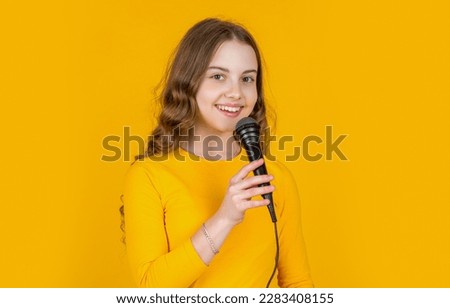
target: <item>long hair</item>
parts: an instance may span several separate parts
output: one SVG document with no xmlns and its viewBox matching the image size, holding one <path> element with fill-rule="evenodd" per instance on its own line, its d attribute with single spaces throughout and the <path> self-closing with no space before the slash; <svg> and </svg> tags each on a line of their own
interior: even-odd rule
<svg viewBox="0 0 450 308">
<path fill-rule="evenodd" d="M 252 47 L 256 55 L 258 70 L 256 81 L 257 93 L 257 101 L 250 116 L 256 120 L 261 129 L 261 148 L 265 154 L 267 139 L 266 133 L 268 125 L 263 87 L 263 78 L 262 59 L 257 45 L 253 37 L 244 27 L 239 24 L 214 18 L 208 18 L 197 23 L 187 32 L 177 47 L 173 60 L 167 68 L 161 94 L 158 100 L 161 106 L 161 110 L 156 127 L 148 138 L 147 148 L 143 154 L 137 155 L 135 159 L 141 159 L 147 156 L 166 154 L 180 146 L 181 136 L 188 136 L 192 132 L 198 112 L 198 106 L 195 98 L 202 78 L 215 52 L 223 42 L 235 39 Z"/>
<path fill-rule="evenodd" d="M 156 127 L 148 138 L 147 148 L 144 153 L 136 156 L 136 160 L 151 156 L 158 156 L 165 155 L 179 147 L 183 136 L 188 136 L 192 133 L 198 111 L 196 96 L 202 78 L 214 54 L 223 42 L 231 40 L 237 40 L 252 47 L 255 53 L 258 66 L 258 71 L 256 79 L 257 101 L 250 115 L 260 125 L 261 147 L 263 154 L 267 152 L 269 141 L 267 111 L 263 88 L 263 73 L 262 58 L 256 42 L 250 33 L 242 26 L 236 23 L 213 18 L 208 18 L 197 23 L 185 34 L 175 50 L 174 56 L 167 68 L 165 76 L 161 82 L 162 90 L 158 99 L 161 109 Z M 123 201 L 120 209 L 121 219 L 121 229 L 125 232 Z M 125 235 L 122 240 L 125 244 Z"/>
</svg>

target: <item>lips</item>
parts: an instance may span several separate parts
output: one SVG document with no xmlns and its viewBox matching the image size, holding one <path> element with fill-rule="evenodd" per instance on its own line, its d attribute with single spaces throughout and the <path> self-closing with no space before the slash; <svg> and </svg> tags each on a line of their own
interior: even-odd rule
<svg viewBox="0 0 450 308">
<path fill-rule="evenodd" d="M 233 106 L 223 105 L 217 104 L 219 105 L 215 105 L 215 106 L 218 110 L 220 112 L 226 116 L 229 117 L 237 117 L 240 113 L 243 108 L 242 106 Z"/>
</svg>

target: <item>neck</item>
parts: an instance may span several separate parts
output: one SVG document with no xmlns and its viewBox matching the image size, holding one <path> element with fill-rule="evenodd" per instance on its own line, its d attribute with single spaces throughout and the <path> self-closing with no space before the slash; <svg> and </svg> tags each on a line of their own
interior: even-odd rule
<svg viewBox="0 0 450 308">
<path fill-rule="evenodd" d="M 229 134 L 215 135 L 196 135 L 191 137 L 188 146 L 187 150 L 192 153 L 196 155 L 204 158 L 208 160 L 230 160 L 237 155 L 238 155 L 241 149 L 239 143 L 234 139 L 233 135 L 228 133 Z"/>
</svg>

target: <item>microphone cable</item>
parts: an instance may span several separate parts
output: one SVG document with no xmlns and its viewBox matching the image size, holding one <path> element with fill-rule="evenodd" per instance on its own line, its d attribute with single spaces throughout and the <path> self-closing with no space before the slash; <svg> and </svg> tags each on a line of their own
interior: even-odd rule
<svg viewBox="0 0 450 308">
<path fill-rule="evenodd" d="M 277 221 L 273 222 L 274 226 L 275 237 L 276 243 L 276 248 L 275 263 L 273 271 L 266 285 L 266 288 L 269 288 L 269 286 L 274 276 L 278 266 L 279 256 L 279 241 L 277 227 Z"/>
</svg>

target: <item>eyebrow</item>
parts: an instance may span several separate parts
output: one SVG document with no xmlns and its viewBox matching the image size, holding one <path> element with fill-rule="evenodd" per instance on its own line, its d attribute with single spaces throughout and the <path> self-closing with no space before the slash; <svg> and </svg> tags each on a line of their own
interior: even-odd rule
<svg viewBox="0 0 450 308">
<path fill-rule="evenodd" d="M 227 69 L 222 67 L 215 66 L 211 66 L 207 68 L 209 69 L 208 70 L 212 69 L 216 69 L 221 70 L 228 73 L 231 72 Z M 243 74 L 250 73 L 257 73 L 257 70 L 253 69 L 249 69 L 251 70 L 247 70 L 243 72 Z"/>
</svg>

